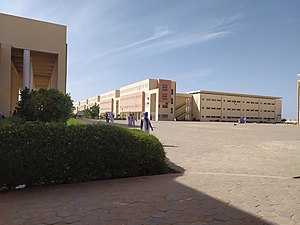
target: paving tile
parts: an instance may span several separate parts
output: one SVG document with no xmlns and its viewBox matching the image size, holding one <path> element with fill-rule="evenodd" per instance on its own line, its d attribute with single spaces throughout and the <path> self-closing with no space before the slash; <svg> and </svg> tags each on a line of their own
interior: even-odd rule
<svg viewBox="0 0 300 225">
<path fill-rule="evenodd" d="M 0 225 L 70 224 L 74 225 L 113 224 L 139 225 L 144 224 L 194 224 L 201 225 L 215 224 L 238 225 L 249 224 L 253 225 L 258 224 L 270 225 L 274 224 L 293 225 L 300 223 L 300 197 L 299 193 L 300 185 L 297 179 L 290 179 L 292 171 L 300 171 L 300 143 L 299 139 L 300 130 L 293 126 L 247 124 L 246 126 L 235 127 L 226 123 L 180 123 L 160 122 L 155 124 L 156 128 L 154 134 L 165 144 L 171 143 L 179 147 L 166 149 L 167 155 L 171 161 L 185 169 L 185 174 L 175 174 L 89 182 L 38 188 L 30 188 L 14 192 L 0 193 Z"/>
<path fill-rule="evenodd" d="M 50 217 L 46 219 L 43 221 L 43 223 L 51 225 L 53 224 L 57 224 L 57 223 L 61 222 L 61 218 L 59 217 Z"/>
</svg>

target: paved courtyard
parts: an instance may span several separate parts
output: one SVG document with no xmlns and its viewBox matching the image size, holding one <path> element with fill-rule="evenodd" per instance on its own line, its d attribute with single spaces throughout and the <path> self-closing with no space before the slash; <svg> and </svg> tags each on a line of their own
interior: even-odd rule
<svg viewBox="0 0 300 225">
<path fill-rule="evenodd" d="M 231 123 L 168 122 L 154 122 L 154 133 L 164 145 L 168 157 L 183 173 L 144 177 L 89 182 L 77 184 L 56 185 L 48 187 L 38 187 L 0 193 L 0 224 L 6 225 L 25 224 L 116 224 L 137 225 L 146 224 L 192 224 L 203 225 L 226 224 L 230 225 L 255 224 L 278 224 L 283 225 L 300 224 L 300 179 L 294 178 L 300 176 L 300 127 L 291 125 L 249 124 L 235 126 Z"/>
</svg>

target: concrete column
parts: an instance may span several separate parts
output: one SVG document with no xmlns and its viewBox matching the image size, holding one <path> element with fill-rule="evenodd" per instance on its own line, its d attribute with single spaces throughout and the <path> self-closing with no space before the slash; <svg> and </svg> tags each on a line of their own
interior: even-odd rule
<svg viewBox="0 0 300 225">
<path fill-rule="evenodd" d="M 26 49 L 24 49 L 23 56 L 23 88 L 28 87 L 26 88 L 32 89 L 32 74 L 31 65 L 30 54 L 30 50 Z"/>
<path fill-rule="evenodd" d="M 155 121 L 158 121 L 159 119 L 159 111 L 158 104 L 160 104 L 159 99 L 159 92 L 157 89 L 156 96 L 156 108 L 155 106 L 156 110 L 155 108 L 156 112 Z"/>
</svg>

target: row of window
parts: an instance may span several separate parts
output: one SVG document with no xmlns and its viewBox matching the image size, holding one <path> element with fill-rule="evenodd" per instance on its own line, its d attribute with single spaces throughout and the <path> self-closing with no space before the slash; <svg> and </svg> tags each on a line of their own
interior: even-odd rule
<svg viewBox="0 0 300 225">
<path fill-rule="evenodd" d="M 149 85 L 148 83 L 143 83 L 145 84 L 137 85 L 137 86 L 124 89 L 120 90 L 120 93 L 121 95 L 127 93 L 136 91 L 148 89 Z"/>
<path fill-rule="evenodd" d="M 163 91 L 168 91 L 168 85 L 164 85 L 163 83 L 162 88 Z"/>
<path fill-rule="evenodd" d="M 162 93 L 162 100 L 168 100 L 168 94 Z"/>
<path fill-rule="evenodd" d="M 223 102 L 233 102 L 235 104 L 240 103 L 242 102 L 239 100 L 223 100 Z M 206 98 L 208 99 L 202 98 L 202 100 L 210 101 L 214 101 L 221 102 L 221 99 L 214 99 Z M 266 102 L 262 103 L 264 102 L 260 102 L 260 104 L 269 105 L 275 105 L 275 103 Z M 259 102 L 254 102 L 246 101 L 247 104 L 259 104 Z M 244 101 L 241 103 L 245 103 L 245 101 Z"/>
<path fill-rule="evenodd" d="M 223 108 L 223 110 L 234 111 L 240 111 L 242 110 L 238 108 Z M 221 108 L 211 107 L 206 107 L 206 109 L 211 110 L 221 110 Z M 245 111 L 259 112 L 259 110 L 255 109 L 243 109 L 242 111 L 243 111 L 247 110 Z M 260 110 L 261 113 L 262 112 L 276 112 L 273 110 Z M 205 109 L 205 107 L 202 107 L 202 109 Z"/>
<path fill-rule="evenodd" d="M 100 95 L 100 99 L 112 98 L 116 97 L 116 94 L 114 90 L 113 92 L 105 94 Z"/>
<path fill-rule="evenodd" d="M 136 104 L 134 105 L 129 105 L 121 106 L 122 109 L 126 109 L 135 108 L 141 108 L 142 106 L 142 104 Z"/>
<path fill-rule="evenodd" d="M 158 117 L 161 118 L 168 118 L 168 114 L 159 114 Z"/>
<path fill-rule="evenodd" d="M 123 100 L 133 100 L 142 98 L 142 95 L 134 95 L 132 96 L 123 96 L 122 95 L 121 100 L 125 101 Z"/>
<path fill-rule="evenodd" d="M 260 117 L 246 117 L 246 119 L 253 120 L 257 120 L 261 119 L 266 120 L 274 120 L 274 118 L 266 117 L 258 118 Z M 226 118 L 227 119 L 238 119 L 241 117 L 239 116 L 223 116 L 223 120 L 224 119 Z M 205 116 L 205 118 L 222 118 L 221 116 Z M 201 117 L 204 118 L 204 116 Z"/>
</svg>

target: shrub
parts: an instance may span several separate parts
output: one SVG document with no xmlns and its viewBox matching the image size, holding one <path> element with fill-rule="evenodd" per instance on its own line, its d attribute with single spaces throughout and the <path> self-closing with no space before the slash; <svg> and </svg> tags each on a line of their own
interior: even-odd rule
<svg viewBox="0 0 300 225">
<path fill-rule="evenodd" d="M 55 89 L 48 89 L 30 90 L 26 88 L 20 92 L 21 99 L 18 104 L 17 111 L 17 115 L 26 120 L 27 121 L 55 122 L 65 122 L 71 117 L 73 109 L 73 104 L 71 99 L 69 95 L 62 93 Z"/>
<path fill-rule="evenodd" d="M 84 113 L 83 116 L 84 117 L 86 118 L 97 119 L 99 118 L 99 114 L 100 108 L 98 105 L 95 105 L 89 108 L 84 110 L 83 113 Z"/>
<path fill-rule="evenodd" d="M 22 117 L 17 116 L 14 116 L 10 117 L 0 120 L 0 127 L 1 125 L 14 124 L 23 124 L 25 123 L 24 119 L 20 118 Z"/>
<path fill-rule="evenodd" d="M 158 174 L 167 172 L 167 167 L 165 161 L 165 153 L 162 145 L 156 137 L 136 130 L 132 130 L 116 126 L 100 125 L 86 125 L 68 126 L 62 123 L 51 124 L 39 123 L 27 123 L 23 125 L 5 125 L 0 127 L 0 188 L 13 188 L 21 184 L 25 184 L 26 186 L 52 184 L 83 181 L 99 179 L 116 178 L 134 176 Z"/>
</svg>

